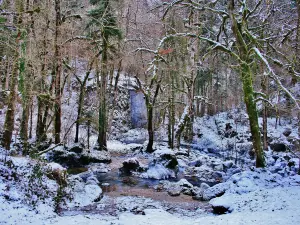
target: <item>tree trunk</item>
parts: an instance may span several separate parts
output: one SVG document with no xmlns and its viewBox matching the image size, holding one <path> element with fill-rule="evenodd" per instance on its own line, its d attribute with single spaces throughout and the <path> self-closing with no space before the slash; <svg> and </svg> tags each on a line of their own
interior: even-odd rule
<svg viewBox="0 0 300 225">
<path fill-rule="evenodd" d="M 298 0 L 296 1 L 297 5 L 297 26 L 296 43 L 295 53 L 296 57 L 296 70 L 299 74 L 300 72 L 300 0 Z M 300 136 L 300 112 L 297 113 L 298 123 L 298 136 Z M 299 166 L 299 175 L 300 173 L 300 164 Z"/>
<path fill-rule="evenodd" d="M 37 141 L 41 141 L 41 137 L 42 137 L 44 132 L 42 124 L 43 122 L 43 116 L 44 104 L 40 96 L 37 96 L 38 107 L 37 116 L 36 133 L 36 137 Z"/>
<path fill-rule="evenodd" d="M 84 96 L 85 88 L 85 84 L 82 83 L 80 87 L 80 91 L 78 103 L 77 115 L 76 124 L 75 141 L 73 142 L 78 143 L 79 139 L 79 132 L 80 120 L 82 116 L 81 117 L 82 111 L 82 110 L 84 102 Z"/>
<path fill-rule="evenodd" d="M 177 130 L 175 135 L 176 141 L 175 147 L 178 149 L 180 148 L 181 142 L 181 137 L 185 127 L 186 127 L 186 124 L 189 123 L 190 117 L 189 119 L 189 114 L 190 113 L 186 112 L 181 119 L 181 122 L 179 122 Z"/>
<path fill-rule="evenodd" d="M 21 138 L 23 142 L 27 142 L 28 140 L 28 129 L 29 131 L 28 126 L 29 118 L 30 108 L 30 104 L 26 102 L 25 104 L 24 102 L 22 113 L 21 123 L 20 128 L 20 138 Z"/>
<path fill-rule="evenodd" d="M 252 140 L 254 149 L 256 153 L 256 167 L 263 167 L 265 166 L 264 153 L 262 149 L 261 142 L 261 136 L 259 128 L 258 120 L 258 116 L 256 104 L 254 97 L 254 93 L 252 79 L 252 73 L 250 68 L 248 64 L 247 65 L 246 63 L 241 65 L 242 73 L 242 80 L 243 86 L 244 100 L 246 105 L 247 111 L 249 117 L 250 129 L 252 136 Z"/>
<path fill-rule="evenodd" d="M 21 0 L 17 0 L 15 3 L 17 10 L 18 14 L 17 25 L 17 36 L 16 41 L 17 47 L 15 50 L 11 79 L 10 84 L 10 93 L 8 99 L 7 111 L 6 114 L 4 126 L 4 132 L 2 142 L 3 147 L 8 150 L 10 150 L 10 146 L 12 137 L 12 135 L 14 128 L 14 123 L 15 111 L 17 95 L 18 75 L 19 55 L 19 49 L 21 42 L 21 31 L 22 27 L 21 27 L 23 22 L 22 19 L 24 8 L 23 1 Z"/>
<path fill-rule="evenodd" d="M 234 0 L 229 0 L 228 5 L 229 13 L 231 21 L 231 28 L 236 40 L 239 56 L 243 62 L 240 62 L 241 76 L 243 87 L 244 100 L 246 105 L 247 111 L 249 117 L 250 129 L 252 136 L 253 147 L 256 153 L 256 167 L 265 167 L 264 153 L 261 144 L 261 138 L 258 121 L 258 115 L 256 103 L 254 98 L 253 81 L 251 68 L 250 68 L 248 55 L 249 53 L 248 48 L 243 38 L 242 31 L 235 18 L 234 12 Z"/>
<path fill-rule="evenodd" d="M 17 90 L 16 92 L 17 87 L 18 71 L 18 59 L 19 53 L 18 55 L 18 50 L 16 50 L 15 59 L 13 63 L 13 67 L 12 72 L 10 86 L 10 93 L 8 97 L 8 102 L 7 109 L 4 126 L 4 132 L 3 137 L 2 144 L 5 149 L 10 150 L 10 146 L 12 138 L 12 134 L 14 129 L 15 106 L 16 106 Z"/>
<path fill-rule="evenodd" d="M 263 112 L 263 148 L 266 152 L 268 149 L 268 145 L 267 128 L 267 124 L 268 118 L 267 120 L 268 114 L 268 110 L 266 102 L 263 102 L 262 108 Z M 268 86 L 268 81 L 267 77 L 264 77 L 262 81 L 261 87 L 262 85 L 262 91 L 267 95 L 268 95 L 267 84 Z"/>
<path fill-rule="evenodd" d="M 32 137 L 33 125 L 33 111 L 34 113 L 33 104 L 33 100 L 31 100 L 30 109 L 30 122 L 29 135 L 29 139 L 33 138 Z"/>
<path fill-rule="evenodd" d="M 54 135 L 55 139 L 55 143 L 57 144 L 61 142 L 60 138 L 61 128 L 61 62 L 59 46 L 58 40 L 59 36 L 59 31 L 61 22 L 61 18 L 60 9 L 61 11 L 60 4 L 60 0 L 55 0 L 56 23 L 55 28 L 55 36 L 54 41 L 55 49 L 54 58 L 55 88 L 55 95 L 56 97 L 54 107 L 55 113 L 54 130 L 55 134 Z"/>
<path fill-rule="evenodd" d="M 148 110 L 148 134 L 149 138 L 147 147 L 146 152 L 150 153 L 154 152 L 153 147 L 154 139 L 153 122 L 153 109 L 152 105 L 149 105 Z"/>
<path fill-rule="evenodd" d="M 108 55 L 107 57 L 108 51 L 108 44 L 107 39 L 108 41 L 108 36 L 104 34 L 103 43 L 102 59 L 101 72 L 100 90 L 99 93 L 100 93 L 99 100 L 100 98 L 99 105 L 99 120 L 98 143 L 98 150 L 107 150 L 107 140 L 106 136 L 107 128 L 106 104 L 106 96 L 107 80 L 107 76 L 108 68 L 107 70 Z"/>
</svg>

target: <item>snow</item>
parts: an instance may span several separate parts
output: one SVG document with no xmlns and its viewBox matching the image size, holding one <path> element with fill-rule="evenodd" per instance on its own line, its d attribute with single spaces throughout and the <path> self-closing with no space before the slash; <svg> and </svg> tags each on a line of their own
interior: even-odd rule
<svg viewBox="0 0 300 225">
<path fill-rule="evenodd" d="M 147 172 L 141 174 L 141 177 L 144 178 L 150 178 L 159 180 L 163 179 L 174 178 L 175 176 L 175 172 L 172 170 L 167 168 L 160 164 L 155 164 L 154 166 L 150 166 Z"/>
<path fill-rule="evenodd" d="M 67 178 L 74 183 L 70 187 L 73 198 L 65 207 L 70 210 L 60 216 L 54 212 L 53 202 L 58 186 L 55 180 L 51 180 L 46 176 L 42 176 L 42 186 L 46 186 L 50 192 L 43 201 L 38 194 L 32 194 L 29 200 L 26 196 L 29 186 L 33 185 L 38 188 L 40 183 L 28 180 L 32 173 L 32 168 L 37 164 L 41 166 L 42 171 L 65 170 L 58 163 L 41 163 L 31 158 L 6 156 L 6 160 L 12 163 L 12 168 L 3 162 L 7 152 L 0 148 L 0 224 L 79 224 L 89 225 L 103 224 L 142 225 L 175 224 L 186 225 L 201 224 L 205 225 L 218 224 L 258 224 L 265 225 L 282 224 L 287 225 L 298 224 L 300 220 L 300 176 L 296 174 L 299 164 L 299 159 L 288 152 L 277 152 L 269 151 L 265 153 L 268 169 L 258 169 L 251 167 L 255 162 L 248 157 L 248 151 L 252 149 L 251 143 L 247 139 L 249 135 L 249 129 L 246 116 L 242 111 L 240 119 L 234 111 L 230 113 L 221 113 L 213 117 L 196 118 L 194 129 L 196 134 L 189 157 L 178 154 L 186 150 L 173 151 L 162 145 L 155 144 L 155 153 L 151 155 L 137 151 L 143 144 L 126 144 L 116 140 L 108 142 L 108 153 L 95 151 L 86 154 L 92 157 L 110 159 L 109 153 L 119 153 L 130 154 L 131 159 L 139 158 L 140 154 L 149 159 L 150 165 L 147 171 L 139 175 L 144 178 L 159 179 L 165 179 L 176 175 L 174 170 L 167 169 L 158 159 L 164 155 L 171 155 L 178 159 L 180 169 L 187 175 L 193 175 L 208 181 L 215 181 L 214 173 L 222 174 L 222 183 L 210 187 L 202 184 L 200 189 L 204 199 L 209 200 L 209 204 L 215 207 L 223 207 L 228 209 L 228 214 L 216 216 L 200 207 L 188 216 L 185 214 L 172 211 L 176 203 L 169 208 L 163 207 L 163 203 L 147 198 L 129 196 L 110 198 L 101 189 L 94 174 L 98 171 L 104 173 L 110 171 L 110 165 L 99 163 L 89 164 L 87 180 L 74 175 Z M 275 118 L 268 118 L 269 134 L 274 143 L 283 143 L 290 146 L 289 138 L 298 138 L 296 122 L 283 119 L 275 130 Z M 224 138 L 225 124 L 230 123 L 243 142 L 235 144 L 236 137 Z M 126 140 L 144 139 L 145 130 L 133 130 L 123 136 Z M 245 160 L 236 164 L 234 155 L 230 155 L 232 151 L 232 146 L 237 146 L 239 157 Z M 193 187 L 184 178 L 177 182 L 163 181 L 175 185 Z M 101 210 L 106 208 L 109 201 L 114 202 L 104 214 Z M 287 129 L 291 130 L 289 137 L 284 136 L 283 132 Z M 45 189 L 36 189 L 44 194 Z M 116 214 L 110 214 L 112 210 L 116 210 Z M 31 201 L 35 202 L 35 206 L 31 206 Z M 100 213 L 92 210 L 97 209 Z"/>
<path fill-rule="evenodd" d="M 207 188 L 204 192 L 220 189 L 225 194 L 220 197 L 214 198 L 209 202 L 214 206 L 222 206 L 228 208 L 231 213 L 218 216 L 199 211 L 199 215 L 189 216 L 189 217 L 176 213 L 171 213 L 167 211 L 154 201 L 148 198 L 121 197 L 117 198 L 115 203 L 119 211 L 118 215 L 114 216 L 106 214 L 79 214 L 59 216 L 53 212 L 53 207 L 47 200 L 45 204 L 38 202 L 37 207 L 33 208 L 24 204 L 22 191 L 11 181 L 6 181 L 4 177 L 0 177 L 0 209 L 1 213 L 0 224 L 88 224 L 92 225 L 96 224 L 149 225 L 165 224 L 165 223 L 185 225 L 201 224 L 205 225 L 218 224 L 259 224 L 264 225 L 283 224 L 287 225 L 292 224 L 297 224 L 300 218 L 299 212 L 300 202 L 300 176 L 298 175 L 283 177 L 276 173 L 272 173 L 266 169 L 254 169 L 238 173 L 229 178 L 227 182 Z M 77 183 L 74 186 L 74 199 L 72 203 L 68 202 L 67 206 L 71 208 L 90 206 L 91 204 L 101 208 L 101 203 L 94 202 L 96 197 L 101 197 L 102 192 L 99 186 L 94 184 L 84 183 L 80 177 L 76 176 L 72 176 Z M 35 162 L 31 160 L 32 159 L 20 157 L 8 157 L 19 170 Z M 148 170 L 148 173 L 154 177 L 159 176 L 167 169 L 160 164 L 156 164 L 154 168 Z M 1 162 L 0 167 L 0 171 L 4 171 L 6 175 L 13 171 Z M 55 168 L 59 168 L 59 165 L 53 163 L 45 165 Z M 183 179 L 177 183 L 184 185 L 189 183 Z M 140 209 L 145 215 L 136 214 Z M 161 152 L 168 152 L 164 148 Z M 6 191 L 9 184 L 10 190 Z"/>
<path fill-rule="evenodd" d="M 57 170 L 61 171 L 65 171 L 67 169 L 61 166 L 61 165 L 57 163 L 52 162 L 48 164 L 52 171 Z"/>
</svg>

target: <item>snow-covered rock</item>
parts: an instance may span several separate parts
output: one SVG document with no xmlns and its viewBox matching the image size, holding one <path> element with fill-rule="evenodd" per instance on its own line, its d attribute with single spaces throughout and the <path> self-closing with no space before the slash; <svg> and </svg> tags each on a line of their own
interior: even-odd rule
<svg viewBox="0 0 300 225">
<path fill-rule="evenodd" d="M 230 184 L 228 183 L 219 183 L 221 184 L 217 184 L 212 187 L 209 188 L 203 191 L 203 200 L 206 201 L 207 201 L 213 198 L 218 197 L 222 195 L 230 188 Z"/>
<path fill-rule="evenodd" d="M 138 159 L 135 157 L 127 159 L 122 163 L 123 165 L 123 167 L 119 169 L 122 171 L 122 172 L 127 174 L 132 172 L 133 171 L 138 171 L 140 167 L 140 165 Z"/>
<path fill-rule="evenodd" d="M 170 169 L 175 169 L 178 164 L 178 162 L 175 153 L 170 149 L 166 148 L 162 148 L 157 150 L 154 152 L 154 163 L 159 163 Z"/>
<path fill-rule="evenodd" d="M 71 208 L 76 207 L 82 207 L 90 205 L 101 200 L 102 196 L 102 189 L 96 184 L 95 183 L 97 179 L 98 178 L 92 177 L 89 180 L 89 177 L 86 183 L 83 180 L 83 179 L 78 176 L 75 175 L 71 177 L 70 176 L 69 181 L 73 190 L 73 197 L 72 199 L 67 201 L 67 207 Z"/>
<path fill-rule="evenodd" d="M 145 172 L 140 175 L 141 178 L 150 178 L 160 180 L 162 179 L 175 178 L 175 172 L 173 170 L 169 169 L 164 166 L 160 164 L 156 164 L 148 167 L 150 168 Z"/>
<path fill-rule="evenodd" d="M 89 152 L 87 151 L 83 152 L 81 156 L 80 155 L 80 160 L 83 164 L 96 163 L 110 163 L 111 161 L 111 157 L 109 152 L 107 151 L 102 151 L 92 150 Z"/>
</svg>

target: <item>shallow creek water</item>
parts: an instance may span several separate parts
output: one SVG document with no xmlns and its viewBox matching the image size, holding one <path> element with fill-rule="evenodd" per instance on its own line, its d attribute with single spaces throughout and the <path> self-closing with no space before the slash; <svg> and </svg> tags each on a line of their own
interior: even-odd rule
<svg viewBox="0 0 300 225">
<path fill-rule="evenodd" d="M 160 190 L 155 190 L 154 186 L 159 184 L 161 180 L 151 179 L 144 179 L 137 176 L 131 175 L 126 175 L 122 174 L 119 170 L 122 166 L 122 162 L 131 156 L 125 155 L 113 155 L 111 164 L 109 164 L 111 170 L 107 173 L 100 173 L 96 174 L 99 181 L 104 194 L 109 200 L 104 204 L 108 204 L 104 211 L 108 211 L 110 207 L 109 208 L 110 202 L 119 197 L 129 196 L 137 197 L 141 197 L 150 198 L 161 203 L 167 211 L 172 212 L 177 212 L 182 210 L 191 212 L 196 210 L 200 208 L 206 211 L 209 211 L 208 203 L 199 201 L 193 200 L 191 196 L 186 195 L 182 194 L 179 196 L 173 197 L 169 195 L 166 191 Z M 204 182 L 194 177 L 190 177 L 184 176 L 183 172 L 178 172 L 177 177 L 169 179 L 167 180 L 171 182 L 176 182 L 183 178 L 187 179 L 189 182 L 195 186 L 200 186 L 201 182 Z M 149 163 L 149 159 L 145 158 L 142 156 L 138 156 L 139 163 L 146 165 Z M 78 173 L 86 171 L 86 168 L 75 168 L 72 172 L 74 175 L 78 170 Z M 91 212 L 95 211 L 94 209 L 86 210 Z"/>
</svg>

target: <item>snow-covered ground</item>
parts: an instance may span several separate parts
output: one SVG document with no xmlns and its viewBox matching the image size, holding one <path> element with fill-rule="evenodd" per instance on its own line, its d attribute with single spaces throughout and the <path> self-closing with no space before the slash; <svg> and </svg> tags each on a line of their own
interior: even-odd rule
<svg viewBox="0 0 300 225">
<path fill-rule="evenodd" d="M 180 213 L 170 213 L 160 203 L 147 198 L 137 197 L 120 197 L 109 200 L 114 202 L 113 206 L 117 208 L 117 213 L 110 215 L 109 210 L 97 214 L 92 211 L 81 211 L 68 215 L 60 216 L 53 212 L 54 211 L 53 200 L 57 186 L 55 182 L 45 176 L 41 177 L 42 183 L 50 189 L 50 194 L 40 199 L 32 193 L 31 198 L 36 199 L 36 206 L 32 207 L 28 198 L 26 189 L 26 185 L 38 185 L 35 181 L 29 180 L 34 171 L 30 170 L 39 162 L 28 158 L 7 156 L 6 160 L 12 163 L 2 163 L 5 156 L 3 150 L 0 157 L 0 169 L 1 173 L 0 180 L 0 224 L 71 224 L 96 224 L 115 224 L 130 225 L 134 224 L 147 225 L 153 224 L 157 225 L 172 224 L 184 225 L 201 224 L 239 224 L 260 224 L 264 225 L 283 224 L 297 224 L 300 220 L 299 207 L 300 209 L 300 176 L 296 175 L 283 177 L 279 174 L 270 172 L 268 169 L 254 169 L 235 174 L 224 183 L 221 183 L 208 189 L 207 193 L 216 194 L 220 189 L 224 189 L 225 194 L 220 197 L 214 198 L 208 202 L 215 207 L 226 207 L 230 213 L 223 215 L 216 215 L 199 208 L 190 217 Z M 64 170 L 59 165 L 51 163 L 42 164 L 42 168 L 49 168 L 49 170 Z M 100 202 L 91 204 L 95 207 L 101 209 L 108 201 L 105 196 Z M 120 143 L 114 142 L 114 144 L 121 148 Z M 83 197 L 82 202 L 86 203 L 87 199 Z M 23 174 L 25 177 L 17 177 Z M 95 192 L 96 190 L 89 189 Z"/>
</svg>

